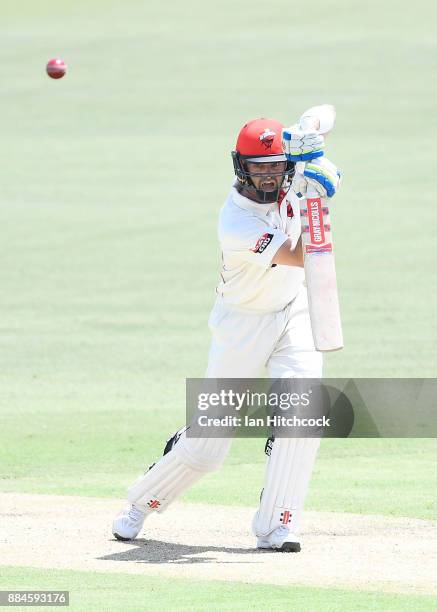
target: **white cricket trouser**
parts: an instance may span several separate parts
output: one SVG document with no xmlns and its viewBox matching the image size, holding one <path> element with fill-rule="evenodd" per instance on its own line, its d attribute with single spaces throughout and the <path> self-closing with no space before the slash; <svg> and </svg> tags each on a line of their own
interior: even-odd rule
<svg viewBox="0 0 437 612">
<path fill-rule="evenodd" d="M 302 287 L 295 299 L 281 311 L 265 314 L 253 314 L 241 311 L 228 306 L 218 297 L 209 319 L 209 325 L 212 335 L 206 378 L 251 378 L 261 377 L 266 367 L 268 378 L 298 377 L 319 378 L 322 373 L 322 354 L 315 352 L 309 315 L 306 288 Z"/>
<path fill-rule="evenodd" d="M 271 378 L 306 377 L 311 378 L 322 378 L 322 356 L 314 348 L 305 286 L 301 288 L 296 298 L 281 311 L 265 314 L 252 314 L 228 306 L 218 297 L 210 315 L 209 322 L 212 338 L 206 378 L 254 378 L 264 376 Z M 271 455 L 268 459 L 262 501 L 254 523 L 254 534 L 261 536 L 272 531 L 281 524 L 287 524 L 294 533 L 298 531 L 301 512 L 319 443 L 319 439 L 276 438 Z M 129 491 L 129 500 L 145 507 L 152 507 L 162 511 L 177 497 L 206 473 L 218 469 L 226 457 L 232 442 L 232 438 L 187 438 L 185 432 L 170 452 L 159 460 L 149 472 L 139 478 Z"/>
</svg>

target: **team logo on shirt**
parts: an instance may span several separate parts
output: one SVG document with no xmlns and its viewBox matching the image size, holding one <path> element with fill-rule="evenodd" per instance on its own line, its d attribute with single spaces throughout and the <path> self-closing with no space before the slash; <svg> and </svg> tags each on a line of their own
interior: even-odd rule
<svg viewBox="0 0 437 612">
<path fill-rule="evenodd" d="M 270 149 L 272 146 L 276 133 L 268 128 L 265 128 L 264 132 L 260 134 L 259 139 L 266 149 Z"/>
<path fill-rule="evenodd" d="M 273 234 L 268 233 L 264 233 L 258 240 L 254 248 L 249 250 L 255 253 L 261 253 L 265 250 L 272 240 L 273 238 Z"/>
</svg>

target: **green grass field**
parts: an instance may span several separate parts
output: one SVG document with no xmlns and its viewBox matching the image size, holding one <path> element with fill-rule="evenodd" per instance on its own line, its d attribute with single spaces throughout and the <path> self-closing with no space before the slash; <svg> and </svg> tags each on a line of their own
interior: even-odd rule
<svg viewBox="0 0 437 612">
<path fill-rule="evenodd" d="M 338 377 L 434 377 L 437 369 L 434 314 L 437 308 L 436 223 L 436 188 L 430 162 L 437 134 L 433 118 L 436 87 L 435 4 L 429 1 L 312 2 L 308 8 L 287 1 L 146 3 L 139 0 L 62 3 L 3 0 L 0 27 L 2 97 L 0 101 L 2 160 L 0 167 L 0 206 L 2 276 L 0 378 L 0 490 L 122 497 L 129 482 L 161 452 L 162 441 L 184 421 L 185 378 L 204 375 L 209 339 L 206 323 L 218 274 L 217 215 L 233 177 L 230 155 L 239 128 L 247 120 L 264 114 L 291 124 L 306 107 L 326 101 L 337 105 L 338 124 L 328 144 L 329 155 L 345 172 L 342 188 L 333 205 L 338 276 L 346 349 L 326 357 L 325 374 Z M 307 504 L 310 509 L 436 518 L 437 485 L 434 477 L 437 448 L 435 440 L 354 440 L 324 440 Z M 166 597 L 177 597 L 181 609 L 264 609 L 266 600 L 276 606 L 276 587 L 206 585 L 202 588 L 182 580 L 169 587 L 129 575 L 120 587 L 105 586 L 104 577 L 12 569 L 1 571 L 1 584 L 87 584 L 73 609 L 97 610 L 102 588 L 107 609 L 138 609 L 140 588 L 148 588 L 147 610 L 166 603 Z M 256 505 L 262 480 L 263 441 L 237 440 L 221 473 L 210 475 L 183 498 L 210 503 Z M 425 610 L 429 601 L 383 596 L 304 588 L 284 593 L 301 610 Z M 60 55 L 71 69 L 62 81 L 50 81 L 43 72 L 47 59 Z M 231 601 L 232 589 L 238 590 L 239 607 Z"/>
<path fill-rule="evenodd" d="M 228 610 L 242 611 L 266 608 L 284 612 L 291 609 L 304 610 L 310 609 L 316 612 L 336 612 L 340 610 L 379 610 L 383 612 L 404 611 L 424 612 L 432 609 L 433 601 L 431 597 L 426 596 L 356 592 L 338 589 L 312 589 L 304 587 L 279 587 L 271 588 L 265 585 L 259 585 L 213 581 L 193 582 L 189 584 L 191 593 L 187 593 L 186 581 L 172 579 L 171 588 L 167 579 L 153 577 L 62 571 L 44 571 L 25 568 L 9 568 L 5 567 L 0 578 L 0 589 L 6 585 L 9 590 L 39 589 L 70 590 L 70 605 L 68 610 L 98 612 L 103 609 L 110 610 L 151 610 L 153 605 L 167 608 L 170 597 L 174 601 L 175 609 L 183 611 L 204 609 L 221 611 Z M 36 610 L 45 610 L 37 605 Z"/>
</svg>

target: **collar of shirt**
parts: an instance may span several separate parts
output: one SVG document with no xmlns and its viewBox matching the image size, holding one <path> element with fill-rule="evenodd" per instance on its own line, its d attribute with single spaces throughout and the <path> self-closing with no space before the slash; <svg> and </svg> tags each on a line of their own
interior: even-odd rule
<svg viewBox="0 0 437 612">
<path fill-rule="evenodd" d="M 240 194 L 234 186 L 232 189 L 232 198 L 234 202 L 238 207 L 255 212 L 260 216 L 267 216 L 268 213 L 275 210 L 278 211 L 278 206 L 277 202 L 262 204 L 254 201 Z"/>
</svg>

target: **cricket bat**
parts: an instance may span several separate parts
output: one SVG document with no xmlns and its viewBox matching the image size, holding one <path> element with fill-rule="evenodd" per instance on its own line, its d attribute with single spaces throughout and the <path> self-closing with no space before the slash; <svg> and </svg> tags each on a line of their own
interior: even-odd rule
<svg viewBox="0 0 437 612">
<path fill-rule="evenodd" d="M 328 198 L 321 198 L 315 189 L 309 185 L 306 196 L 301 199 L 300 204 L 302 245 L 304 257 L 304 265 L 313 337 L 316 350 L 325 352 L 338 350 L 343 347 L 343 340 L 337 287 L 335 263 L 333 248 Z M 332 105 L 321 105 L 310 109 L 303 114 L 299 123 L 303 128 L 312 127 L 325 136 L 333 128 L 336 114 L 335 109 Z M 296 170 L 303 174 L 305 162 L 298 162 Z"/>
</svg>

